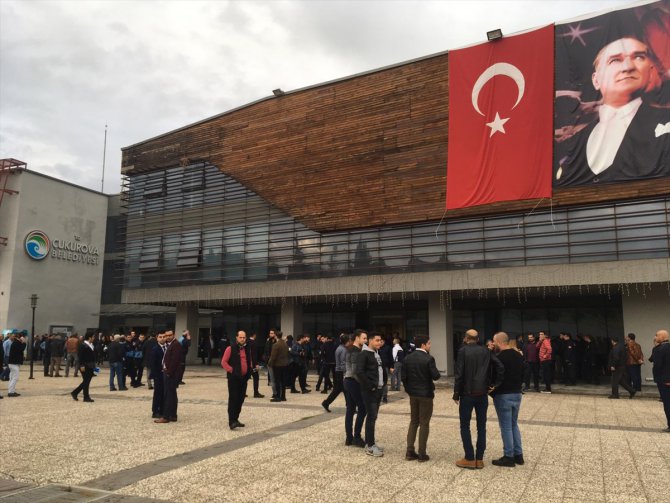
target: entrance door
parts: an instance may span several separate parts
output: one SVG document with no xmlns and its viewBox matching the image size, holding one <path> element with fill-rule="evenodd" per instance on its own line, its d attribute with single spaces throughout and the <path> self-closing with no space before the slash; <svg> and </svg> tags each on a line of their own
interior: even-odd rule
<svg viewBox="0 0 670 503">
<path fill-rule="evenodd" d="M 370 313 L 370 321 L 371 331 L 381 333 L 385 339 L 397 337 L 405 341 L 405 318 L 404 313 Z"/>
</svg>

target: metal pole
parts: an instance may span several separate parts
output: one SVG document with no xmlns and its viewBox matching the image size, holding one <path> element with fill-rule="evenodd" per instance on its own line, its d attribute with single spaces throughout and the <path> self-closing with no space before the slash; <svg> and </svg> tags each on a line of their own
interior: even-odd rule
<svg viewBox="0 0 670 503">
<path fill-rule="evenodd" d="M 37 303 L 38 298 L 36 294 L 32 294 L 30 300 L 31 300 L 32 316 L 32 329 L 31 333 L 29 350 L 30 362 L 30 372 L 29 379 L 34 379 L 33 375 L 34 357 L 34 349 L 35 327 L 35 311 Z"/>
<path fill-rule="evenodd" d="M 104 141 L 103 152 L 102 173 L 101 188 L 101 192 L 104 192 L 104 187 L 105 167 L 106 153 L 107 131 L 107 123 L 105 126 Z"/>
</svg>

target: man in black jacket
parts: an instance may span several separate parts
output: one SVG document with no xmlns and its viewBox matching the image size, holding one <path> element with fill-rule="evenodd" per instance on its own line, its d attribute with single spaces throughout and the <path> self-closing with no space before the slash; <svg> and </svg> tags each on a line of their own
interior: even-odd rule
<svg viewBox="0 0 670 503">
<path fill-rule="evenodd" d="M 96 363 L 96 356 L 93 341 L 95 337 L 95 333 L 87 333 L 84 338 L 84 341 L 78 347 L 78 361 L 79 367 L 82 377 L 82 383 L 70 393 L 72 397 L 75 401 L 78 401 L 78 394 L 83 391 L 84 398 L 83 402 L 94 402 L 94 400 L 90 398 L 89 391 L 90 382 L 94 374 Z"/>
<path fill-rule="evenodd" d="M 667 422 L 667 429 L 662 430 L 670 434 L 670 341 L 669 343 L 670 335 L 667 330 L 658 330 L 655 335 L 655 347 L 653 355 L 653 367 L 652 371 L 654 379 L 658 386 L 663 404 Z"/>
<path fill-rule="evenodd" d="M 23 354 L 26 347 L 25 338 L 23 334 L 13 334 L 9 337 L 12 341 L 9 351 L 8 358 L 9 377 L 8 392 L 8 397 L 17 397 L 21 395 L 15 391 L 19 376 L 19 369 L 24 360 L 24 356 Z"/>
<path fill-rule="evenodd" d="M 387 377 L 378 351 L 383 342 L 381 333 L 371 334 L 368 345 L 364 346 L 356 361 L 356 378 L 359 382 L 367 414 L 365 428 L 365 453 L 375 457 L 383 457 L 383 449 L 376 444 L 375 433 L 376 421 L 382 395 L 382 389 Z"/>
<path fill-rule="evenodd" d="M 153 382 L 152 418 L 157 419 L 162 417 L 164 406 L 164 387 L 163 364 L 163 358 L 166 350 L 164 333 L 158 333 L 155 340 L 156 344 L 152 347 L 149 361 L 150 375 Z"/>
<path fill-rule="evenodd" d="M 513 467 L 517 464 L 524 465 L 521 436 L 518 424 L 518 417 L 522 399 L 522 386 L 524 375 L 524 361 L 521 352 L 509 345 L 509 336 L 504 332 L 495 333 L 493 340 L 497 356 L 504 367 L 504 374 L 503 381 L 492 395 L 499 422 L 503 444 L 503 456 L 497 460 L 493 460 L 492 464 L 498 466 Z"/>
<path fill-rule="evenodd" d="M 411 419 L 407 435 L 407 445 L 406 460 L 412 460 L 416 459 L 420 462 L 428 461 L 429 457 L 426 452 L 427 441 L 429 433 L 429 425 L 433 410 L 434 392 L 435 386 L 433 382 L 440 378 L 440 374 L 436 367 L 434 358 L 429 354 L 431 344 L 429 336 L 416 336 L 414 342 L 417 349 L 405 358 L 402 379 L 404 387 L 410 398 Z M 420 427 L 418 454 L 415 450 L 414 445 L 418 428 Z"/>
<path fill-rule="evenodd" d="M 465 343 L 459 350 L 456 364 L 453 400 L 459 405 L 459 410 L 461 437 L 466 457 L 456 462 L 457 467 L 472 469 L 480 469 L 484 467 L 483 457 L 486 446 L 486 418 L 488 406 L 488 394 L 497 388 L 503 382 L 504 366 L 486 347 L 478 345 L 479 339 L 477 330 L 471 329 L 466 332 Z M 477 432 L 476 453 L 473 448 L 470 430 L 470 424 L 473 408 L 476 414 Z"/>
<path fill-rule="evenodd" d="M 618 342 L 617 338 L 611 337 L 612 349 L 610 352 L 608 364 L 611 372 L 611 383 L 612 391 L 608 399 L 619 399 L 619 385 L 623 386 L 629 393 L 629 398 L 632 399 L 636 393 L 630 384 L 630 380 L 627 374 L 626 362 L 627 360 L 627 350 L 625 345 Z"/>
<path fill-rule="evenodd" d="M 247 383 L 251 375 L 253 360 L 245 332 L 241 330 L 237 332 L 236 342 L 232 344 L 225 350 L 221 363 L 222 367 L 226 370 L 228 382 L 228 409 L 229 426 L 232 431 L 239 427 L 244 427 L 245 425 L 239 421 L 239 417 L 246 393 Z"/>
</svg>

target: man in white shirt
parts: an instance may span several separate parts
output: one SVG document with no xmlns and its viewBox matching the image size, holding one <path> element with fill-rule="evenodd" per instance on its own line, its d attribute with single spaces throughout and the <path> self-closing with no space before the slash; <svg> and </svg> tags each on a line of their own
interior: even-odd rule
<svg viewBox="0 0 670 503">
<path fill-rule="evenodd" d="M 603 97 L 598 112 L 598 121 L 591 125 L 575 136 L 568 146 L 569 154 L 562 158 L 555 174 L 555 185 L 562 186 L 617 182 L 642 178 L 670 176 L 670 109 L 650 105 L 647 101 L 649 93 L 660 88 L 661 79 L 657 63 L 647 45 L 631 36 L 615 40 L 603 47 L 595 58 L 592 85 Z"/>
</svg>

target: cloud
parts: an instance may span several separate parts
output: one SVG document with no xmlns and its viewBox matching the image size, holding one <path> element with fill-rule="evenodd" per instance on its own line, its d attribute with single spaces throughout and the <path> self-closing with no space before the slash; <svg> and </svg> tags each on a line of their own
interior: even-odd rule
<svg viewBox="0 0 670 503">
<path fill-rule="evenodd" d="M 30 168 L 99 190 L 105 123 L 108 127 L 105 191 L 114 193 L 120 185 L 121 148 L 270 95 L 273 88 L 292 90 L 483 40 L 486 30 L 500 27 L 507 33 L 622 4 L 629 0 L 540 2 L 532 1 L 310 1 L 241 2 L 201 1 L 30 1 L 0 1 L 0 157 L 13 157 L 27 162 Z"/>
</svg>

